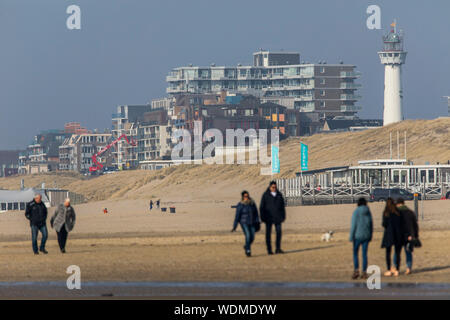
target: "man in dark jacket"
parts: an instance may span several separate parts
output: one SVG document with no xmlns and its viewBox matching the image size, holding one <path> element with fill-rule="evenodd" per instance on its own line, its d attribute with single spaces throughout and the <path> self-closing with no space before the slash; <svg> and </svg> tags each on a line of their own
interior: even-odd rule
<svg viewBox="0 0 450 320">
<path fill-rule="evenodd" d="M 276 181 L 271 181 L 268 189 L 264 193 L 262 197 L 260 205 L 260 209 L 261 221 L 266 224 L 266 242 L 268 254 L 273 254 L 272 250 L 271 239 L 272 225 L 275 225 L 276 235 L 276 249 L 275 253 L 284 253 L 281 247 L 281 238 L 282 234 L 281 227 L 281 223 L 284 222 L 286 216 L 285 207 L 285 202 L 282 194 L 277 188 Z"/>
<path fill-rule="evenodd" d="M 42 201 L 42 198 L 40 194 L 36 194 L 33 200 L 27 204 L 25 213 L 25 217 L 30 221 L 30 225 L 32 234 L 32 246 L 34 254 L 39 254 L 38 250 L 37 239 L 39 230 L 42 235 L 39 251 L 45 254 L 49 253 L 45 250 L 45 244 L 48 236 L 48 232 L 46 224 L 47 216 L 47 209 L 45 205 Z"/>
<path fill-rule="evenodd" d="M 402 217 L 405 247 L 406 260 L 407 268 L 405 274 L 409 275 L 412 271 L 413 255 L 412 255 L 414 247 L 412 243 L 413 241 L 418 239 L 419 237 L 418 233 L 419 229 L 415 213 L 406 206 L 403 199 L 399 198 L 396 202 L 396 206 Z"/>
</svg>

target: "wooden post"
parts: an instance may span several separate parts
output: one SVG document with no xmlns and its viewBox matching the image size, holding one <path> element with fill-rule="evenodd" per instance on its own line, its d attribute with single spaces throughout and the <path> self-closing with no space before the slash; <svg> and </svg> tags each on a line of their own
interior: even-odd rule
<svg viewBox="0 0 450 320">
<path fill-rule="evenodd" d="M 332 203 L 335 204 L 335 200 L 334 187 L 334 173 L 335 172 L 331 171 L 331 182 L 332 198 Z"/>
<path fill-rule="evenodd" d="M 387 186 L 389 190 L 390 188 L 391 173 L 391 169 L 388 169 L 387 171 L 388 173 L 387 178 L 388 186 Z"/>
<path fill-rule="evenodd" d="M 351 195 L 352 203 L 354 203 L 354 197 L 353 182 L 353 171 L 351 174 Z"/>
<path fill-rule="evenodd" d="M 302 174 L 301 172 L 300 181 L 300 205 L 303 205 L 303 194 L 302 190 L 303 186 L 302 179 Z"/>
<path fill-rule="evenodd" d="M 311 187 L 312 185 L 313 200 L 313 204 L 315 204 L 316 203 L 315 198 L 315 175 L 314 173 L 312 183 Z"/>
</svg>

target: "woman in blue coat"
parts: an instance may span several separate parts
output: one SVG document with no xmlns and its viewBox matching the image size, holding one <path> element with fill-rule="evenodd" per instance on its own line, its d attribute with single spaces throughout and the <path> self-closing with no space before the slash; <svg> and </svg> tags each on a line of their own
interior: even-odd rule
<svg viewBox="0 0 450 320">
<path fill-rule="evenodd" d="M 353 244 L 354 273 L 353 274 L 352 279 L 356 279 L 360 276 L 359 271 L 359 260 L 358 255 L 359 247 L 362 247 L 363 264 L 362 269 L 362 273 L 361 278 L 366 279 L 368 277 L 367 273 L 368 261 L 367 257 L 368 245 L 372 239 L 373 229 L 373 222 L 371 213 L 367 205 L 365 198 L 360 198 L 358 201 L 358 206 L 354 211 L 352 216 L 351 225 L 350 235 L 349 239 Z"/>
<path fill-rule="evenodd" d="M 251 257 L 251 245 L 254 240 L 255 233 L 259 228 L 260 222 L 256 205 L 254 201 L 250 197 L 248 192 L 244 190 L 241 194 L 241 200 L 238 204 L 236 208 L 236 214 L 233 226 L 232 232 L 236 231 L 238 223 L 240 224 L 244 233 L 245 237 L 245 243 L 244 247 L 247 257 Z"/>
</svg>

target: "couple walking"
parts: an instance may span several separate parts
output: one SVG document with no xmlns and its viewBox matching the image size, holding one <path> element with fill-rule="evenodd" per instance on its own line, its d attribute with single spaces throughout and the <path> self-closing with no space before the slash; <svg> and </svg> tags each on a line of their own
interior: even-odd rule
<svg viewBox="0 0 450 320">
<path fill-rule="evenodd" d="M 35 255 L 39 255 L 39 251 L 45 254 L 49 253 L 45 248 L 45 247 L 48 236 L 47 223 L 47 215 L 48 213 L 47 208 L 43 202 L 40 194 L 36 194 L 33 200 L 27 204 L 25 214 L 25 216 L 30 222 L 32 237 L 32 248 Z M 55 229 L 57 236 L 59 246 L 62 253 L 65 253 L 65 248 L 68 234 L 74 227 L 76 218 L 74 210 L 70 204 L 70 200 L 68 197 L 56 210 L 50 221 L 51 227 Z M 38 252 L 37 237 L 39 232 L 41 232 L 42 237 Z"/>
<path fill-rule="evenodd" d="M 275 226 L 276 234 L 276 249 L 275 253 L 284 253 L 281 247 L 281 239 L 282 235 L 281 224 L 285 219 L 286 215 L 285 208 L 285 202 L 281 193 L 277 188 L 276 181 L 271 181 L 268 188 L 264 193 L 261 199 L 260 206 L 260 217 L 255 203 L 246 190 L 241 193 L 241 199 L 236 208 L 236 213 L 234 222 L 232 232 L 236 231 L 238 223 L 240 224 L 245 236 L 245 242 L 244 249 L 247 257 L 251 257 L 251 245 L 255 237 L 255 232 L 259 231 L 260 227 L 260 220 L 266 224 L 266 241 L 267 251 L 269 255 L 273 255 L 271 238 L 272 226 Z"/>
<path fill-rule="evenodd" d="M 386 249 L 386 259 L 387 271 L 383 274 L 386 276 L 399 276 L 401 249 L 405 247 L 406 260 L 407 268 L 405 274 L 407 275 L 411 273 L 413 259 L 412 254 L 414 247 L 420 247 L 421 245 L 418 236 L 418 226 L 415 214 L 405 204 L 403 199 L 399 198 L 395 203 L 393 199 L 388 198 L 383 213 L 382 224 L 384 231 L 381 247 Z M 358 252 L 360 247 L 362 247 L 362 252 L 363 262 L 361 278 L 367 278 L 368 259 L 367 258 L 368 244 L 372 240 L 373 226 L 371 213 L 364 198 L 358 199 L 358 206 L 353 213 L 349 240 L 353 243 L 354 272 L 351 279 L 356 279 L 360 277 Z M 391 260 L 392 248 L 394 248 L 394 266 L 391 265 Z"/>
</svg>

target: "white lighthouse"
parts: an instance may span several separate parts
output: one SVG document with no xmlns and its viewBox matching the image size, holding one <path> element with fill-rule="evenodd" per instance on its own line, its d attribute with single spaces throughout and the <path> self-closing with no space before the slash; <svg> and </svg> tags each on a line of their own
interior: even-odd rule
<svg viewBox="0 0 450 320">
<path fill-rule="evenodd" d="M 396 22 L 391 24 L 391 29 L 389 33 L 383 37 L 383 51 L 378 52 L 381 62 L 381 63 L 385 65 L 384 100 L 384 107 L 383 124 L 386 125 L 393 123 L 398 122 L 403 120 L 402 101 L 403 95 L 402 95 L 401 72 L 401 65 L 405 63 L 407 52 L 403 51 L 403 35 L 398 33 L 397 34 Z"/>
</svg>

